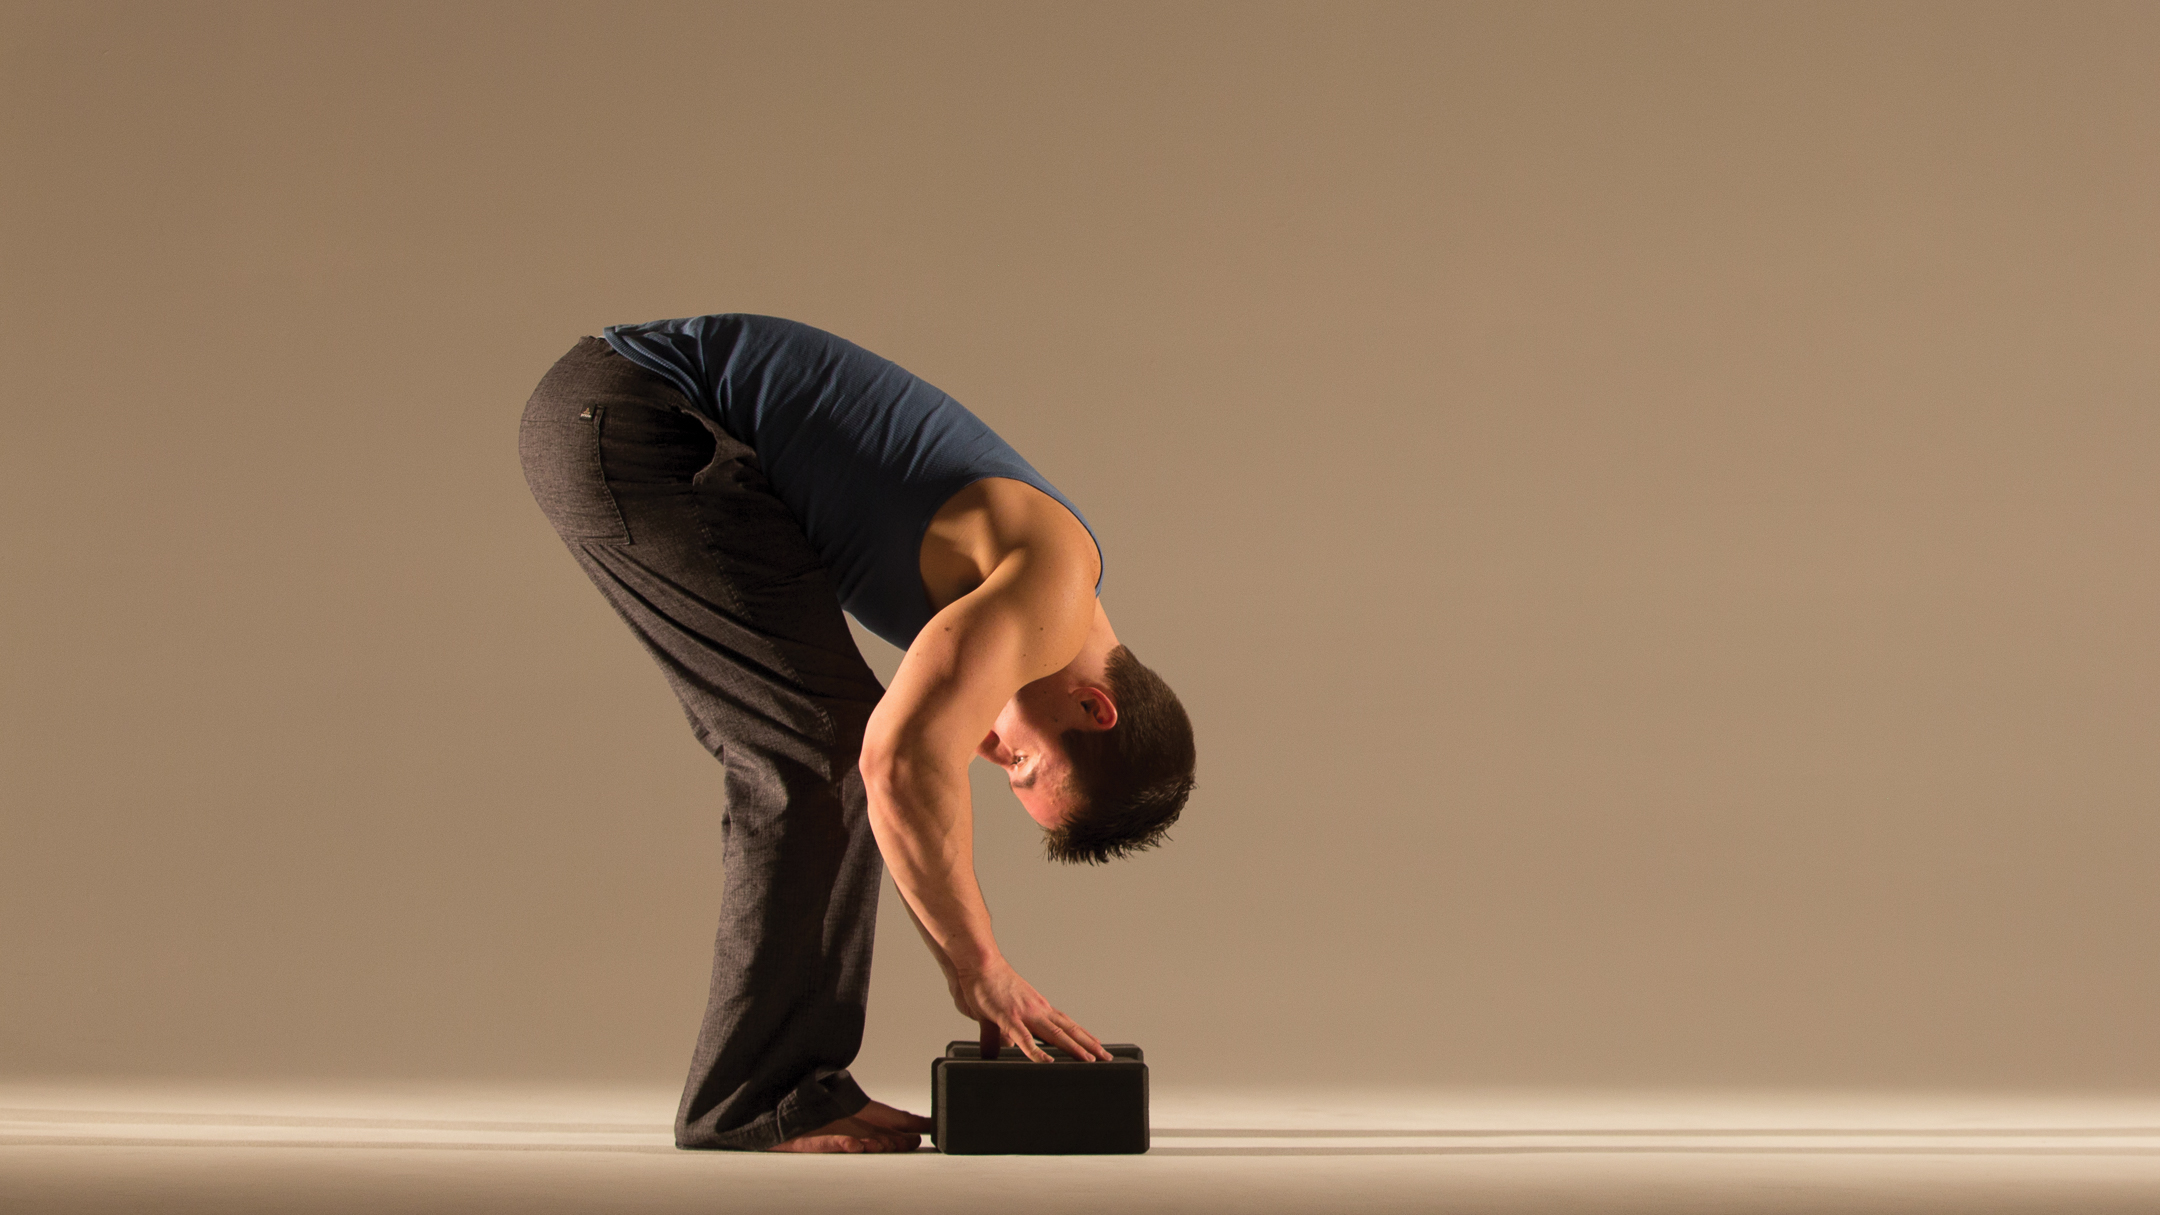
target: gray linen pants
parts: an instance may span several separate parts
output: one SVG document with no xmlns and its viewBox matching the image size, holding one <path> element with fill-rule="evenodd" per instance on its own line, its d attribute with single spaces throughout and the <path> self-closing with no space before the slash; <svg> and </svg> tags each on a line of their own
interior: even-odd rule
<svg viewBox="0 0 2160 1215">
<path fill-rule="evenodd" d="M 696 409 L 676 388 L 588 336 L 547 372 L 524 410 L 519 444 L 525 475 L 538 503 L 581 567 L 658 662 L 700 741 L 724 764 L 723 887 L 709 998 L 676 1123 L 676 1142 L 684 1148 L 761 1149 L 859 1110 L 868 1099 L 846 1070 L 860 1049 L 882 864 L 868 825 L 858 758 L 867 719 L 883 691 L 852 640 L 830 578 L 803 530 L 768 484 L 752 450 Z"/>
</svg>

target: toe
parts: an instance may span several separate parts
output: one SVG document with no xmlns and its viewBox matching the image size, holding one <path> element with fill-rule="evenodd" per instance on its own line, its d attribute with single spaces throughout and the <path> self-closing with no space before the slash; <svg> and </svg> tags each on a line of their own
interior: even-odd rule
<svg viewBox="0 0 2160 1215">
<path fill-rule="evenodd" d="M 769 1149 L 778 1152 L 801 1153 L 859 1153 L 865 1151 L 861 1140 L 849 1135 L 829 1134 L 825 1135 L 807 1135 L 788 1140 Z"/>
</svg>

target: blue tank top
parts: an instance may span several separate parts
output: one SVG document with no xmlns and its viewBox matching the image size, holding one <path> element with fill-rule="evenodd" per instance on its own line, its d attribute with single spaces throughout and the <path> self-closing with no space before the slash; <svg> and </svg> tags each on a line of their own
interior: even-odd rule
<svg viewBox="0 0 2160 1215">
<path fill-rule="evenodd" d="M 614 350 L 679 387 L 696 409 L 753 450 L 775 492 L 798 520 L 834 578 L 843 607 L 870 631 L 904 650 L 933 615 L 920 570 L 921 543 L 932 517 L 956 492 L 983 478 L 1000 477 L 1026 482 L 1060 502 L 1087 527 L 1078 509 L 984 423 L 949 396 L 891 362 L 835 336 L 796 322 L 755 315 L 725 314 L 607 327 L 603 336 Z"/>
</svg>

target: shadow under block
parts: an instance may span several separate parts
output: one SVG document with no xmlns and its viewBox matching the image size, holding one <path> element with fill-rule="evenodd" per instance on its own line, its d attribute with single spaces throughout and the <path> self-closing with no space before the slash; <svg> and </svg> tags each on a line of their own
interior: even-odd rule
<svg viewBox="0 0 2160 1215">
<path fill-rule="evenodd" d="M 1140 1048 L 1129 1044 L 1105 1044 L 1114 1057 L 1108 1062 L 1081 1062 L 1050 1046 L 1051 1063 L 1030 1062 L 1015 1048 L 1006 1048 L 996 1060 L 984 1060 L 977 1043 L 954 1041 L 932 1065 L 933 1140 L 943 1154 L 1133 1154 L 1147 1152 L 1149 1143 L 1147 1068 Z"/>
</svg>

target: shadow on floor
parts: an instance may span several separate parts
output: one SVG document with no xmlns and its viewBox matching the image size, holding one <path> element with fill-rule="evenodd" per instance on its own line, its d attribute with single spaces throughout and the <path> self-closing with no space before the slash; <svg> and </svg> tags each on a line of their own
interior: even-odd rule
<svg viewBox="0 0 2160 1215">
<path fill-rule="evenodd" d="M 1655 1138 L 1760 1137 L 1934 1137 L 1955 1138 L 2030 1137 L 2160 1137 L 2160 1127 L 2067 1127 L 1845 1128 L 1823 1127 L 1791 1128 L 1517 1128 L 1264 1128 L 1154 1127 L 1154 1136 L 1176 1138 L 1391 1138 L 1395 1137 L 1462 1138 Z"/>
<path fill-rule="evenodd" d="M 2160 1147 L 1975 1145 L 1891 1145 L 1813 1146 L 1761 1144 L 1700 1145 L 1658 1145 L 1634 1143 L 1593 1143 L 1569 1145 L 1359 1146 L 1222 1146 L 1192 1147 L 1160 1145 L 1151 1146 L 1149 1155 L 1182 1156 L 1423 1156 L 1630 1155 L 1684 1156 L 1695 1155 L 1951 1156 L 1995 1156 L 2160 1157 Z"/>
<path fill-rule="evenodd" d="M 0 1123 L 15 1121 L 54 1123 L 300 1127 L 530 1133 L 598 1133 L 621 1134 L 647 1133 L 672 1134 L 670 1123 L 598 1123 L 453 1120 L 338 1116 L 160 1112 L 63 1109 L 0 1108 Z"/>
<path fill-rule="evenodd" d="M 2160 1143 L 2019 1144 L 2018 1139 L 2119 1139 L 2160 1137 L 2160 1127 L 1845 1128 L 1817 1127 L 1781 1128 L 1307 1128 L 1155 1127 L 1151 1154 L 1190 1156 L 1425 1155 L 1463 1156 L 1609 1154 L 1682 1155 L 1757 1154 L 1804 1155 L 2009 1155 L 2160 1156 Z M 1250 1145 L 1162 1143 L 1166 1140 L 1211 1139 L 1375 1139 L 1380 1138 L 1451 1140 L 1447 1144 L 1351 1145 Z M 1778 1144 L 1760 1140 L 1793 1139 L 1932 1139 L 1965 1141 L 1948 1143 Z M 1524 1138 L 1577 1140 L 1571 1143 L 1507 1144 L 1474 1141 Z M 1649 1139 L 1723 1140 L 1728 1142 L 1648 1143 Z"/>
</svg>

